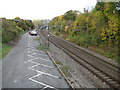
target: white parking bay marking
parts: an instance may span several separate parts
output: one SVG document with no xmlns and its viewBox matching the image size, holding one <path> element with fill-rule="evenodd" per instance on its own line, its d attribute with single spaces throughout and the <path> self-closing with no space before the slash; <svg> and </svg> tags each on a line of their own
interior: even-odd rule
<svg viewBox="0 0 120 90">
<path fill-rule="evenodd" d="M 42 85 L 46 87 L 53 88 L 54 88 L 54 87 L 47 84 L 41 82 L 34 79 L 32 78 L 35 77 L 36 77 L 40 75 L 41 74 L 38 74 L 28 79 L 34 82 Z"/>
<path fill-rule="evenodd" d="M 48 55 L 40 54 L 38 55 L 42 56 L 46 56 Z"/>
<path fill-rule="evenodd" d="M 37 72 L 37 74 L 29 78 L 29 80 L 33 81 L 34 82 L 44 86 L 43 90 L 47 88 L 51 88 L 56 89 L 56 88 L 52 86 L 39 81 L 34 79 L 34 78 L 38 77 L 42 75 L 45 76 L 43 75 L 48 76 L 53 78 L 57 78 L 57 79 L 60 77 L 50 74 L 51 73 L 47 73 L 36 69 L 34 68 L 40 66 L 46 67 L 51 69 L 54 67 L 50 66 L 36 62 L 36 59 L 44 61 L 51 61 L 49 59 L 39 58 L 37 56 L 33 56 L 37 54 L 38 55 L 43 56 L 47 56 L 44 51 L 35 50 L 35 49 L 36 48 L 31 45 L 29 45 L 27 49 L 28 51 L 27 50 L 28 54 L 27 56 L 31 59 L 29 59 L 25 62 L 24 63 L 28 62 L 31 63 L 35 64 L 27 68 L 33 71 Z"/>
<path fill-rule="evenodd" d="M 44 61 L 50 61 L 48 59 L 38 58 Z"/>
<path fill-rule="evenodd" d="M 37 70 L 36 69 L 37 72 L 45 75 L 50 76 L 55 78 L 59 78 L 60 77 L 47 73 Z"/>
<path fill-rule="evenodd" d="M 54 68 L 52 67 L 47 65 L 41 64 L 39 65 L 44 66 L 50 68 Z"/>
</svg>

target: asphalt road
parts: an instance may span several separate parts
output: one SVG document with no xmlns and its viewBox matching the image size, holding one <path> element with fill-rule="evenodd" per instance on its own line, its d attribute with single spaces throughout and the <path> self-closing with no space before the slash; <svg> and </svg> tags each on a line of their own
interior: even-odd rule
<svg viewBox="0 0 120 90">
<path fill-rule="evenodd" d="M 65 80 L 55 66 L 47 54 L 43 51 L 37 50 L 37 46 L 39 45 L 38 41 L 35 39 L 38 37 L 34 36 L 31 36 L 27 33 L 23 35 L 21 39 L 18 43 L 8 54 L 3 60 L 2 63 L 2 88 L 43 88 L 41 89 L 52 88 L 54 89 L 59 88 L 68 88 L 68 85 Z"/>
</svg>

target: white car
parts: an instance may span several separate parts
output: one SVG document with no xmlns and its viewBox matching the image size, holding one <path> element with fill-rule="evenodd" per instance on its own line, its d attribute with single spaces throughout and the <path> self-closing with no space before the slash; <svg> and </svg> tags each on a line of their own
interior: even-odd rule
<svg viewBox="0 0 120 90">
<path fill-rule="evenodd" d="M 29 33 L 30 35 L 34 35 L 37 36 L 37 34 L 36 30 L 31 31 Z"/>
</svg>

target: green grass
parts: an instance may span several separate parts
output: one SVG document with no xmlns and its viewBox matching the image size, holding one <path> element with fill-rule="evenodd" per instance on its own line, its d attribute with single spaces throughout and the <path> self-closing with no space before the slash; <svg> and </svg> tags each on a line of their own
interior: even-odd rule
<svg viewBox="0 0 120 90">
<path fill-rule="evenodd" d="M 45 51 L 49 51 L 49 48 L 45 46 L 41 45 L 40 44 L 37 48 L 38 50 Z"/>
<path fill-rule="evenodd" d="M 61 66 L 60 68 L 65 75 L 71 77 L 71 76 L 70 72 L 74 72 L 71 67 L 67 66 Z"/>
<path fill-rule="evenodd" d="M 12 48 L 13 46 L 3 43 L 2 46 L 1 48 L 0 46 L 0 49 L 2 52 L 0 56 L 0 60 L 4 58 Z"/>
<path fill-rule="evenodd" d="M 100 45 L 102 46 L 89 46 L 89 50 L 90 49 L 102 55 L 112 59 L 115 60 L 119 61 L 118 60 L 118 47 L 117 46 L 115 47 L 105 45 L 107 46 L 103 45 Z"/>
<path fill-rule="evenodd" d="M 57 60 L 56 63 L 57 64 L 62 65 L 62 63 L 61 62 Z"/>
</svg>

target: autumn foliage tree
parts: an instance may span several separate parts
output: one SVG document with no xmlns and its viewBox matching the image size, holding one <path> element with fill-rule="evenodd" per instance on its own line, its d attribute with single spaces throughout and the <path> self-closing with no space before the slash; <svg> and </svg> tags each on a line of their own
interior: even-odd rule
<svg viewBox="0 0 120 90">
<path fill-rule="evenodd" d="M 62 34 L 64 34 L 68 36 L 64 36 L 66 40 L 69 40 L 74 42 L 79 45 L 86 46 L 86 42 L 87 40 L 87 45 L 100 46 L 102 45 L 106 47 L 118 47 L 118 45 L 120 42 L 120 33 L 119 29 L 120 23 L 118 20 L 120 20 L 120 15 L 119 11 L 120 9 L 118 9 L 118 4 L 120 5 L 118 2 L 97 2 L 96 6 L 90 12 L 84 8 L 84 13 L 79 12 L 74 10 L 67 11 L 64 15 L 58 16 L 52 19 L 49 24 L 52 25 L 60 26 L 60 30 L 61 28 L 62 32 L 57 28 L 54 28 L 54 31 L 57 32 L 57 36 L 58 35 L 59 35 L 58 33 Z M 88 39 L 86 39 L 86 33 L 88 30 Z M 120 45 L 119 46 L 120 48 Z"/>
<path fill-rule="evenodd" d="M 119 21 L 118 16 L 118 10 L 116 8 L 116 4 L 118 3 L 112 2 L 106 2 L 108 3 L 101 2 L 97 2 L 97 3 L 94 9 L 90 12 L 87 11 L 89 10 L 84 9 L 84 13 L 81 13 L 75 10 L 74 11 L 72 10 L 67 11 L 65 14 L 54 18 L 51 20 L 50 25 L 56 25 L 60 26 L 61 30 L 65 32 L 63 33 L 67 33 L 71 35 L 72 34 L 74 34 L 74 31 L 77 29 L 85 30 L 89 30 L 89 35 L 90 39 L 89 40 L 90 44 L 98 44 L 105 43 L 109 45 L 117 45 L 118 43 L 118 19 Z M 87 26 L 88 26 L 88 28 L 84 27 Z M 79 34 L 79 32 L 83 33 L 80 31 L 78 31 Z"/>
</svg>

